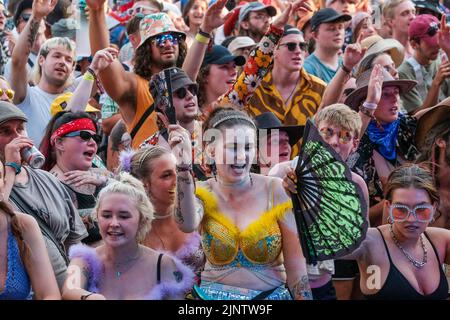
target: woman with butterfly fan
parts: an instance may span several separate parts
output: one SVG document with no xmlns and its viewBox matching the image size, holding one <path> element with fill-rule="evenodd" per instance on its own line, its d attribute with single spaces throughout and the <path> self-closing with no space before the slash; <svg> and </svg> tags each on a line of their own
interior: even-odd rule
<svg viewBox="0 0 450 320">
<path fill-rule="evenodd" d="M 189 134 L 182 127 L 175 125 L 169 126 L 169 142 L 177 159 L 177 183 L 178 199 L 175 215 L 182 231 L 190 233 L 198 229 L 201 234 L 203 248 L 207 261 L 201 275 L 201 287 L 194 287 L 194 295 L 201 299 L 253 300 L 264 299 L 276 300 L 293 299 L 312 299 L 306 272 L 306 265 L 298 239 L 292 213 L 292 203 L 283 188 L 281 179 L 250 173 L 250 167 L 255 160 L 256 146 L 256 127 L 252 119 L 244 113 L 232 108 L 217 108 L 211 114 L 205 125 L 205 152 L 214 177 L 195 186 L 191 173 L 192 165 L 191 144 Z"/>
</svg>

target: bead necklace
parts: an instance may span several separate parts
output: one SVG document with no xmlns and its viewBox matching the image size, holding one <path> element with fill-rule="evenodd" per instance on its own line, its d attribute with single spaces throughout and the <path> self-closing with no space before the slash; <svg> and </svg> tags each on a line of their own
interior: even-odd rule
<svg viewBox="0 0 450 320">
<path fill-rule="evenodd" d="M 422 261 L 418 261 L 412 257 L 412 255 L 405 250 L 400 244 L 393 231 L 393 229 L 392 224 L 389 224 L 390 232 L 392 236 L 393 240 L 396 245 L 413 265 L 415 267 L 420 269 L 424 267 L 426 265 L 427 261 L 427 250 L 424 243 L 423 234 L 420 235 L 420 239 L 421 245 L 423 252 L 423 257 Z"/>
</svg>

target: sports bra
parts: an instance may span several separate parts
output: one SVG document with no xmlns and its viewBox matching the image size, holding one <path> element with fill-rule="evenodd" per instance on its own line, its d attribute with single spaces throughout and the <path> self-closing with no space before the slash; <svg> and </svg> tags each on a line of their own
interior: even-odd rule
<svg viewBox="0 0 450 320">
<path fill-rule="evenodd" d="M 287 211 L 292 208 L 292 201 L 287 201 L 273 207 L 273 193 L 268 205 L 268 210 L 262 214 L 258 219 L 254 221 L 242 231 L 226 216 L 219 210 L 217 200 L 214 194 L 206 188 L 198 187 L 196 190 L 197 197 L 203 202 L 204 208 L 204 215 L 201 222 L 202 238 L 202 245 L 206 258 L 211 264 L 221 266 L 229 264 L 245 267 L 255 265 L 263 265 L 270 264 L 276 261 L 282 250 L 282 241 L 281 232 L 277 221 L 282 219 Z"/>
<path fill-rule="evenodd" d="M 373 300 L 443 300 L 447 299 L 449 290 L 448 283 L 436 250 L 426 232 L 424 232 L 432 247 L 439 264 L 440 281 L 438 286 L 434 292 L 427 295 L 420 294 L 415 289 L 401 272 L 396 267 L 392 260 L 384 237 L 381 231 L 377 228 L 381 235 L 388 257 L 390 265 L 389 273 L 383 286 L 376 294 L 364 295 L 366 299 Z"/>
</svg>

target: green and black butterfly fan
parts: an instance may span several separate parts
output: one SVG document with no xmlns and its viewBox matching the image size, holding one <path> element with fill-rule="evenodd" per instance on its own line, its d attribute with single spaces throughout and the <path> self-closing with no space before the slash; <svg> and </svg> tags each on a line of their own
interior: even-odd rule
<svg viewBox="0 0 450 320">
<path fill-rule="evenodd" d="M 306 126 L 298 161 L 296 168 L 297 180 L 297 194 L 292 194 L 295 218 L 303 253 L 308 264 L 315 264 L 319 261 L 334 259 L 347 255 L 356 249 L 364 239 L 368 228 L 367 214 L 368 210 L 368 205 L 365 200 L 361 189 L 352 179 L 351 171 L 334 149 L 322 139 L 317 129 L 309 119 Z"/>
</svg>

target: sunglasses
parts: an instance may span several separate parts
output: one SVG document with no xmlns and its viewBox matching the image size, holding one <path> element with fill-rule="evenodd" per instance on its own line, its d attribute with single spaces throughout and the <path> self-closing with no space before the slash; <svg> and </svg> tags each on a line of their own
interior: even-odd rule
<svg viewBox="0 0 450 320">
<path fill-rule="evenodd" d="M 4 95 L 5 93 L 6 95 L 10 101 L 12 101 L 14 97 L 15 92 L 11 89 L 1 89 L 0 87 L 0 97 Z"/>
<path fill-rule="evenodd" d="M 127 10 L 127 14 L 130 16 L 132 16 L 136 14 L 144 14 L 144 12 L 146 9 L 148 13 L 146 14 L 151 14 L 159 12 L 154 7 L 146 6 L 138 6 L 134 8 L 130 8 Z"/>
<path fill-rule="evenodd" d="M 432 37 L 437 34 L 440 28 L 440 24 L 439 24 L 435 22 L 431 22 L 427 31 L 427 35 L 430 37 Z"/>
<path fill-rule="evenodd" d="M 350 131 L 345 130 L 341 130 L 338 135 L 338 136 L 340 143 L 344 144 L 348 144 L 353 138 L 352 133 L 351 135 Z M 332 138 L 335 134 L 335 133 L 332 128 L 325 127 L 320 130 L 320 135 L 326 140 L 328 140 Z"/>
<path fill-rule="evenodd" d="M 408 218 L 411 213 L 415 217 L 418 222 L 429 222 L 433 219 L 434 213 L 434 207 L 429 204 L 423 204 L 415 206 L 412 210 L 407 206 L 402 204 L 394 204 L 389 207 L 389 214 L 392 221 L 397 222 L 402 222 L 408 219 Z"/>
<path fill-rule="evenodd" d="M 31 16 L 31 14 L 27 13 L 22 13 L 20 16 L 20 17 L 24 22 L 28 22 Z"/>
<path fill-rule="evenodd" d="M 168 34 L 163 34 L 155 36 L 152 41 L 156 43 L 159 47 L 163 48 L 168 40 L 170 43 L 170 45 L 178 45 L 180 39 L 179 35 L 170 33 Z"/>
<path fill-rule="evenodd" d="M 188 90 L 193 96 L 197 96 L 198 92 L 198 87 L 196 84 L 192 84 L 185 87 L 182 87 L 176 90 L 173 94 L 179 99 L 183 99 L 186 97 Z"/>
<path fill-rule="evenodd" d="M 278 45 L 281 46 L 286 46 L 288 50 L 292 52 L 296 50 L 298 44 L 300 50 L 305 52 L 308 50 L 309 44 L 306 42 L 298 42 L 300 43 L 292 42 L 287 42 L 289 43 L 285 43 Z"/>
<path fill-rule="evenodd" d="M 98 145 L 100 143 L 102 139 L 100 135 L 96 134 L 91 134 L 90 132 L 81 130 L 82 131 L 76 131 L 66 134 L 65 137 L 77 137 L 79 136 L 82 140 L 86 141 L 90 141 L 91 137 Z"/>
</svg>

